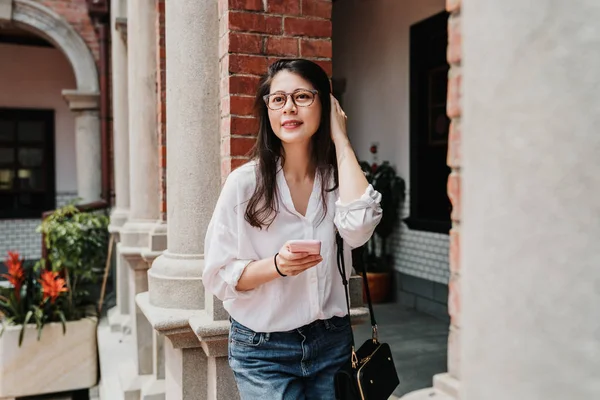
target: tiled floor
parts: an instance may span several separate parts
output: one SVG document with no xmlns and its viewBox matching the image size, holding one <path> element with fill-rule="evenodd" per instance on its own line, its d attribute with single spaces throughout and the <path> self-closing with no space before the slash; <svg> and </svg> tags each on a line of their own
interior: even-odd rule
<svg viewBox="0 0 600 400">
<path fill-rule="evenodd" d="M 408 310 L 396 304 L 375 305 L 375 313 L 378 321 L 380 341 L 388 343 L 392 350 L 397 371 L 400 378 L 400 385 L 393 394 L 398 397 L 415 390 L 432 386 L 432 375 L 446 371 L 448 324 L 427 315 L 412 310 Z M 371 326 L 367 323 L 355 328 L 355 340 L 358 346 L 371 336 Z M 77 400 L 69 393 L 22 398 L 18 400 Z M 90 391 L 90 400 L 99 400 L 98 389 L 93 387 Z"/>
<path fill-rule="evenodd" d="M 394 393 L 398 397 L 415 390 L 432 386 L 432 379 L 433 375 L 447 371 L 447 350 L 448 324 L 425 314 L 407 309 L 399 305 L 391 303 L 374 306 L 377 320 L 380 341 L 388 343 L 391 347 L 397 372 L 400 380 L 400 384 Z M 367 323 L 356 328 L 355 337 L 355 342 L 360 345 L 371 336 L 371 326 Z"/>
</svg>

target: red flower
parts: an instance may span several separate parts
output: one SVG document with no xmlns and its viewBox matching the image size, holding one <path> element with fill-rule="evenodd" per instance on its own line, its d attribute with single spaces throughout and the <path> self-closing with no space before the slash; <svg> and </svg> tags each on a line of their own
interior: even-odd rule
<svg viewBox="0 0 600 400">
<path fill-rule="evenodd" d="M 377 150 L 377 146 L 376 145 L 372 145 L 370 148 L 370 152 L 373 154 L 376 154 L 378 149 Z"/>
<path fill-rule="evenodd" d="M 38 280 L 42 286 L 43 300 L 50 298 L 52 305 L 60 295 L 62 293 L 67 291 L 66 283 L 64 279 L 59 277 L 57 272 L 50 271 L 44 270 L 41 275 L 41 280 Z"/>
<path fill-rule="evenodd" d="M 372 173 L 375 173 L 378 167 L 377 163 L 373 163 L 371 166 Z"/>
<path fill-rule="evenodd" d="M 6 279 L 13 285 L 15 292 L 16 299 L 19 300 L 20 298 L 20 293 L 22 285 L 25 279 L 24 271 L 22 267 L 23 261 L 20 257 L 19 252 L 13 252 L 9 251 L 5 263 L 8 270 L 8 274 L 1 275 Z"/>
</svg>

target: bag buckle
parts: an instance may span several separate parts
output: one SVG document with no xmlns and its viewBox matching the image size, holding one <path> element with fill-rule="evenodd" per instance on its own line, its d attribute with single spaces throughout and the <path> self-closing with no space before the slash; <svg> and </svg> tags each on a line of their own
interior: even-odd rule
<svg viewBox="0 0 600 400">
<path fill-rule="evenodd" d="M 372 340 L 374 344 L 378 344 L 378 332 L 377 325 L 373 325 L 375 326 L 372 326 Z"/>
<path fill-rule="evenodd" d="M 352 368 L 355 369 L 358 367 L 358 358 L 356 353 L 355 350 L 354 346 L 352 346 L 352 354 L 351 358 L 352 364 Z"/>
</svg>

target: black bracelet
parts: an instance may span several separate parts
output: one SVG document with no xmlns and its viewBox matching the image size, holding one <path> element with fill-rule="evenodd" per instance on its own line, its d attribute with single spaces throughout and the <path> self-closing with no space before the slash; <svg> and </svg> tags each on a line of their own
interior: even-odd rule
<svg viewBox="0 0 600 400">
<path fill-rule="evenodd" d="M 288 275 L 283 274 L 279 269 L 278 267 L 276 258 L 279 253 L 276 253 L 274 257 L 274 264 L 277 271 L 279 275 L 283 276 L 281 277 L 285 277 Z"/>
</svg>

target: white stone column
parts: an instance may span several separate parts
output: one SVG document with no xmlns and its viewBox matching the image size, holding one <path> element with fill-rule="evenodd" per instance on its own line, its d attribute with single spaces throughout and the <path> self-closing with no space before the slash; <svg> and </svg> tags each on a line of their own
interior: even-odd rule
<svg viewBox="0 0 600 400">
<path fill-rule="evenodd" d="M 153 332 L 152 328 L 135 302 L 135 295 L 147 291 L 147 273 L 148 265 L 144 258 L 144 253 L 150 250 L 150 233 L 159 217 L 159 204 L 158 149 L 156 111 L 157 98 L 156 85 L 156 44 L 155 37 L 156 5 L 152 2 L 141 0 L 128 0 L 127 5 L 128 96 L 129 112 L 129 136 L 130 204 L 129 219 L 121 230 L 120 254 L 124 257 L 129 269 L 129 310 L 131 314 L 131 329 L 137 356 L 133 363 L 122 371 L 122 387 L 126 399 L 140 399 L 141 389 L 153 372 Z"/>
<path fill-rule="evenodd" d="M 122 0 L 112 0 L 111 5 L 111 27 L 112 37 L 111 48 L 112 70 L 112 103 L 113 125 L 113 143 L 115 206 L 111 212 L 109 230 L 114 237 L 117 244 L 120 240 L 120 230 L 127 220 L 130 206 L 129 169 L 129 132 L 128 109 L 127 52 L 126 43 L 117 27 L 116 19 L 124 17 L 125 13 Z M 128 326 L 129 310 L 128 270 L 120 253 L 120 246 L 117 245 L 116 258 L 116 295 L 117 305 L 108 312 L 109 322 L 113 330 L 120 330 Z"/>
<path fill-rule="evenodd" d="M 120 227 L 126 222 L 130 206 L 129 171 L 129 128 L 128 111 L 129 107 L 128 100 L 128 65 L 126 44 L 117 28 L 116 19 L 120 17 L 121 5 L 122 1 L 111 1 L 111 27 L 112 37 L 111 48 L 112 70 L 112 93 L 113 135 L 114 178 L 115 206 L 111 214 L 111 227 Z"/>
<path fill-rule="evenodd" d="M 462 18 L 464 55 L 463 60 L 463 211 L 461 247 L 462 253 L 461 400 L 529 399 L 534 400 L 600 399 L 600 255 L 598 244 L 600 236 L 600 134 L 600 74 L 600 8 L 596 2 L 584 1 L 543 4 L 535 1 L 505 0 L 501 2 L 464 2 Z"/>
<path fill-rule="evenodd" d="M 221 304 L 208 295 L 206 300 L 201 278 L 203 267 L 204 238 L 220 189 L 219 102 L 218 19 L 216 3 L 182 0 L 166 2 L 166 62 L 167 152 L 168 246 L 166 251 L 156 259 L 148 273 L 149 292 L 137 296 L 137 301 L 154 327 L 165 336 L 165 377 L 166 395 L 169 400 L 234 399 L 238 397 L 232 374 L 227 364 L 227 339 L 229 322 Z"/>
<path fill-rule="evenodd" d="M 100 200 L 101 198 L 101 180 L 102 176 L 101 163 L 101 150 L 100 127 L 99 115 L 98 110 L 99 94 L 95 93 L 83 92 L 75 90 L 62 90 L 63 97 L 68 101 L 70 109 L 75 112 L 75 133 L 78 198 L 80 196 L 82 204 Z"/>
</svg>

